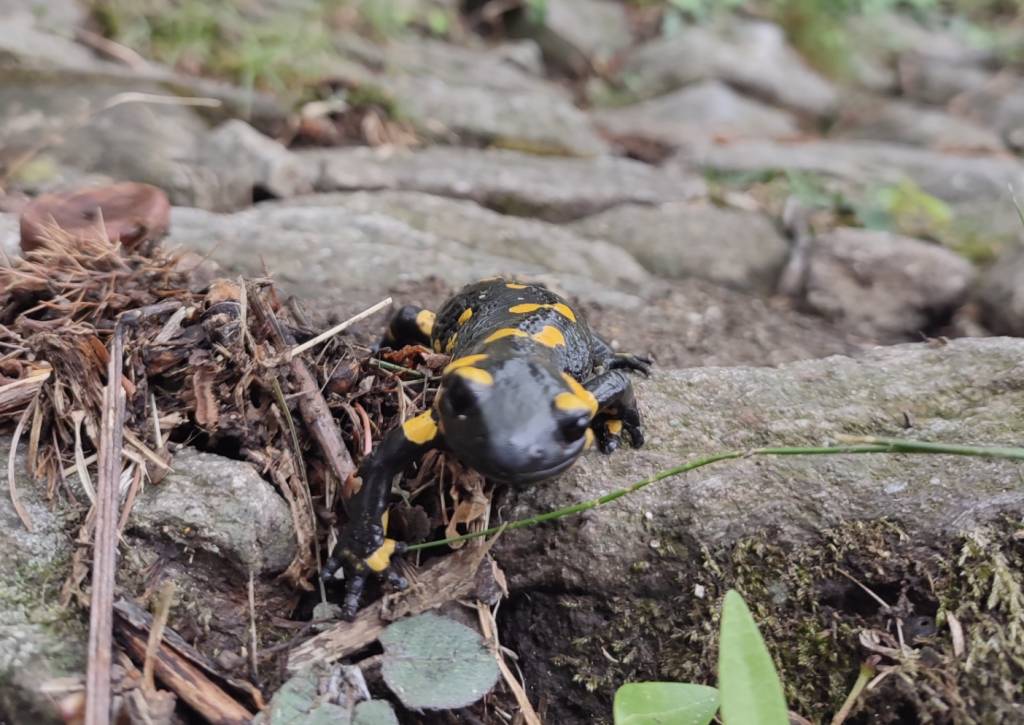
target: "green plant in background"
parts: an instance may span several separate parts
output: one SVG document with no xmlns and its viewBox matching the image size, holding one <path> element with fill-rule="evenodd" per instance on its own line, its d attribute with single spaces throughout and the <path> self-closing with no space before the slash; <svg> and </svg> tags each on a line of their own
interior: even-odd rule
<svg viewBox="0 0 1024 725">
<path fill-rule="evenodd" d="M 724 725 L 788 725 L 789 717 L 781 683 L 771 657 L 749 609 L 740 594 L 734 590 L 728 590 L 723 601 L 720 630 L 718 676 L 718 689 L 696 684 L 663 682 L 628 683 L 619 688 L 614 698 L 613 713 L 615 725 L 667 725 L 674 723 L 693 725 L 708 725 L 718 711 Z"/>
</svg>

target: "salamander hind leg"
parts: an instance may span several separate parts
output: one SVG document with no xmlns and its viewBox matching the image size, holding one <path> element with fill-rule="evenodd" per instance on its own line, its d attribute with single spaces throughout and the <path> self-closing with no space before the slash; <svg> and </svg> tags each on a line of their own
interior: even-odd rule
<svg viewBox="0 0 1024 725">
<path fill-rule="evenodd" d="M 394 314 L 382 338 L 375 346 L 374 351 L 385 348 L 399 349 L 407 345 L 413 345 L 417 344 L 429 347 L 435 319 L 435 312 L 413 305 L 405 305 Z"/>
<path fill-rule="evenodd" d="M 596 366 L 606 370 L 628 370 L 641 373 L 646 376 L 650 374 L 650 368 L 654 361 L 646 356 L 616 352 L 609 343 L 596 333 L 592 333 L 593 342 L 592 347 L 592 352 Z"/>
</svg>

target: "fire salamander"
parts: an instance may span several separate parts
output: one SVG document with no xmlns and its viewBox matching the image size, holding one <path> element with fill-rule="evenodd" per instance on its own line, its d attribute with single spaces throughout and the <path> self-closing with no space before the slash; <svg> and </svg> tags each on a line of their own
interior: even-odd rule
<svg viewBox="0 0 1024 725">
<path fill-rule="evenodd" d="M 596 440 L 601 451 L 609 454 L 619 446 L 624 432 L 634 448 L 643 445 L 641 421 L 627 369 L 648 374 L 649 358 L 615 353 L 607 342 L 591 331 L 582 315 L 546 287 L 493 277 L 466 287 L 445 303 L 438 313 L 408 305 L 396 312 L 380 345 L 394 347 L 419 343 L 450 355 L 433 407 L 389 433 L 358 469 L 361 486 L 349 501 L 349 524 L 324 567 L 325 577 L 343 569 L 346 587 L 342 616 L 350 620 L 357 610 L 366 579 L 371 573 L 384 576 L 400 589 L 406 582 L 390 569 L 391 556 L 404 548 L 400 542 L 385 537 L 387 505 L 393 478 L 430 448 L 443 447 L 486 477 L 508 484 L 526 484 L 549 478 L 567 469 Z"/>
</svg>

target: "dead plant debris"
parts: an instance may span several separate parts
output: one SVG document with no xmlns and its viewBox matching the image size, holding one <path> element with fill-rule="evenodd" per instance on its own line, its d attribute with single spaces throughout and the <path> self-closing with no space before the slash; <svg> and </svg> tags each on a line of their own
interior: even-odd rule
<svg viewBox="0 0 1024 725">
<path fill-rule="evenodd" d="M 92 546 L 100 521 L 96 481 L 119 486 L 118 511 L 103 516 L 103 531 L 131 527 L 131 507 L 141 486 L 159 485 L 182 444 L 253 463 L 290 504 L 299 551 L 278 582 L 298 593 L 315 590 L 320 553 L 333 544 L 343 519 L 345 491 L 356 464 L 384 432 L 428 406 L 436 392 L 437 374 L 447 358 L 413 346 L 371 360 L 368 349 L 340 334 L 297 349 L 318 334 L 292 311 L 271 279 L 219 279 L 201 286 L 192 285 L 182 257 L 153 243 L 142 248 L 41 224 L 23 258 L 0 260 L 0 430 L 28 441 L 27 471 L 45 490 L 49 504 L 77 514 L 76 546 L 60 597 L 64 606 L 88 607 L 95 566 Z M 491 491 L 482 479 L 437 452 L 422 464 L 391 518 L 394 534 L 411 542 L 442 532 L 461 533 L 487 525 Z M 192 702 L 178 687 L 198 682 L 211 665 L 190 649 L 168 644 L 182 639 L 168 626 L 156 651 L 137 621 L 129 627 L 123 614 L 113 619 L 115 639 L 130 657 L 154 670 L 162 686 L 175 691 L 179 701 Z M 434 576 L 414 578 L 413 597 L 436 606 L 449 598 L 467 596 L 486 549 L 474 545 L 447 562 L 432 561 Z M 114 700 L 128 714 L 166 708 L 175 698 L 152 691 L 121 653 L 112 668 Z M 262 704 L 260 690 L 239 701 L 212 685 L 204 685 L 212 700 L 191 706 L 241 714 Z M 109 370 L 118 370 L 124 413 L 104 422 Z M 121 460 L 104 459 L 99 450 L 104 425 L 119 427 Z M 316 633 L 308 626 L 273 655 L 294 665 L 289 654 Z M 123 334 L 123 357 L 118 366 L 109 364 L 116 329 Z M 18 502 L 14 476 L 9 472 L 9 495 Z M 146 593 L 116 591 L 121 600 Z M 265 661 L 265 653 L 251 652 L 252 662 Z M 365 619 L 379 618 L 379 601 Z"/>
</svg>

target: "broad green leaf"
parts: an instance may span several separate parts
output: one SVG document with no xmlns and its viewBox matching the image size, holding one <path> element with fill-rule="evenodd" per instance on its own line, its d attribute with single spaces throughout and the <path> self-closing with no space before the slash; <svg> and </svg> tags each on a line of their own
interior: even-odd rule
<svg viewBox="0 0 1024 725">
<path fill-rule="evenodd" d="M 789 718 L 781 683 L 768 650 L 747 606 L 738 592 L 731 590 L 725 594 L 721 622 L 719 665 L 719 690 L 722 718 L 725 725 L 788 725 Z"/>
<path fill-rule="evenodd" d="M 414 709 L 450 709 L 468 706 L 482 697 L 494 686 L 499 674 L 496 659 L 477 632 L 459 623 L 432 613 L 426 613 L 392 623 L 379 638 L 384 650 L 382 671 L 385 681 L 406 707 Z"/>
<path fill-rule="evenodd" d="M 718 691 L 714 688 L 695 684 L 666 682 L 627 683 L 618 689 L 614 697 L 613 714 L 615 725 L 708 725 L 718 709 Z"/>
</svg>

